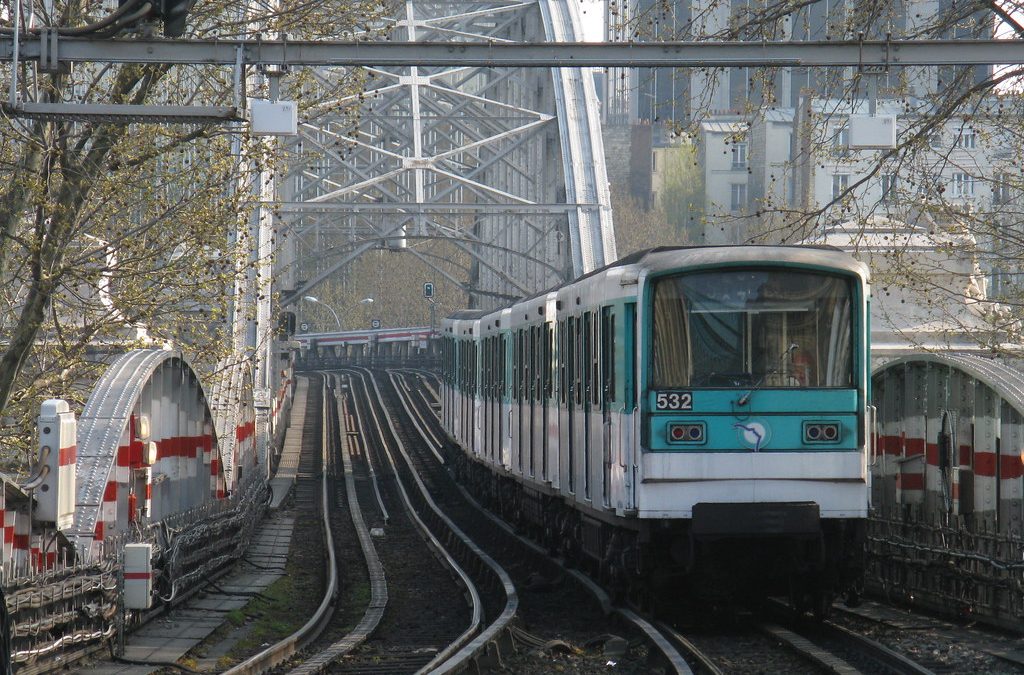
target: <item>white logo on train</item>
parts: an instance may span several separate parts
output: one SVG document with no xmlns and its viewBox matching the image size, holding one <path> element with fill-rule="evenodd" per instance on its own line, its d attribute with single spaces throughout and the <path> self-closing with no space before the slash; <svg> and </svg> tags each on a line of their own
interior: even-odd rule
<svg viewBox="0 0 1024 675">
<path fill-rule="evenodd" d="M 771 430 L 765 423 L 758 421 L 745 421 L 747 422 L 737 423 L 733 425 L 737 432 L 737 438 L 742 444 L 756 452 L 765 447 L 766 447 L 771 437 Z"/>
</svg>

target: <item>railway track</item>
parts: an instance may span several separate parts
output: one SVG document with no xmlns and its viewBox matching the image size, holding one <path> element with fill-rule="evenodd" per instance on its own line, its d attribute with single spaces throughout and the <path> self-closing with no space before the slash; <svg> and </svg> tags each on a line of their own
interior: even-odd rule
<svg viewBox="0 0 1024 675">
<path fill-rule="evenodd" d="M 609 661 L 615 664 L 617 672 L 649 672 L 656 665 L 664 672 L 690 673 L 690 668 L 677 649 L 643 616 L 625 608 L 616 608 L 606 593 L 578 571 L 569 569 L 532 542 L 519 536 L 512 528 L 475 502 L 453 479 L 442 463 L 449 449 L 437 417 L 436 387 L 425 386 L 434 376 L 416 371 L 396 371 L 388 374 L 392 393 L 388 398 L 394 417 L 405 422 L 394 427 L 408 430 L 406 445 L 412 449 L 417 467 L 453 520 L 493 555 L 509 572 L 519 589 L 520 601 L 516 627 L 511 630 L 515 641 L 523 648 L 503 665 L 511 672 L 540 672 L 564 667 L 575 672 L 607 672 Z M 596 643 L 596 648 L 582 650 L 577 647 Z M 627 650 L 627 645 L 641 643 L 641 648 Z"/>
<path fill-rule="evenodd" d="M 287 665 L 287 672 L 403 673 L 460 671 L 471 667 L 503 669 L 507 672 L 606 672 L 612 662 L 617 672 L 715 673 L 774 672 L 801 673 L 926 673 L 931 671 L 899 656 L 883 655 L 856 631 L 831 626 L 817 627 L 794 619 L 753 617 L 739 625 L 699 626 L 659 623 L 628 607 L 616 606 L 594 581 L 515 532 L 512 527 L 481 507 L 452 478 L 446 460 L 452 451 L 439 427 L 434 376 L 418 371 L 390 371 L 386 378 L 362 368 L 352 368 L 326 377 L 323 434 L 325 453 L 318 460 L 304 456 L 296 499 L 315 513 L 315 476 L 322 475 L 332 500 L 327 502 L 333 538 L 350 542 L 337 553 L 342 575 L 338 599 L 325 595 L 326 615 L 309 620 L 321 637 L 292 637 L 293 645 L 305 649 Z M 266 659 L 261 668 L 234 672 L 266 672 Z"/>
</svg>

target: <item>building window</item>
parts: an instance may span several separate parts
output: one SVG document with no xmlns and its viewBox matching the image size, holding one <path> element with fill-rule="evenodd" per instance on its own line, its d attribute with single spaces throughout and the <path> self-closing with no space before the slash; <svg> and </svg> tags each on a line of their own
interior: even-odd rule
<svg viewBox="0 0 1024 675">
<path fill-rule="evenodd" d="M 746 207 L 747 199 L 747 186 L 744 182 L 740 184 L 730 184 L 730 207 L 731 211 L 740 211 Z"/>
<path fill-rule="evenodd" d="M 974 196 L 975 192 L 975 180 L 973 176 L 965 173 L 954 173 L 952 183 L 952 196 L 955 198 L 969 198 Z"/>
<path fill-rule="evenodd" d="M 844 122 L 841 127 L 839 127 L 833 139 L 833 146 L 838 149 L 849 149 L 849 127 L 848 123 Z"/>
<path fill-rule="evenodd" d="M 835 174 L 832 178 L 832 199 L 834 200 L 839 199 L 842 194 L 849 188 L 849 174 Z"/>
<path fill-rule="evenodd" d="M 992 186 L 992 201 L 993 205 L 1007 204 L 1011 203 L 1010 189 L 1010 183 L 1011 179 L 1009 175 L 1005 173 L 1000 173 L 996 178 Z"/>
<path fill-rule="evenodd" d="M 890 204 L 896 202 L 897 176 L 894 174 L 882 174 L 880 182 L 881 192 L 881 203 L 886 204 Z"/>
<path fill-rule="evenodd" d="M 747 143 L 743 142 L 738 142 L 733 144 L 732 149 L 732 169 L 736 170 L 747 169 Z"/>
<path fill-rule="evenodd" d="M 958 137 L 955 143 L 955 148 L 966 149 L 975 149 L 977 142 L 977 133 L 972 129 L 964 129 Z"/>
</svg>

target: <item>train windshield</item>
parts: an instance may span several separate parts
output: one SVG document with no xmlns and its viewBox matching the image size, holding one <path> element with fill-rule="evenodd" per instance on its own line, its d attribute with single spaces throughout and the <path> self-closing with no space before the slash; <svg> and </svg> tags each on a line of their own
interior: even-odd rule
<svg viewBox="0 0 1024 675">
<path fill-rule="evenodd" d="M 776 270 L 732 270 L 684 274 L 656 280 L 653 285 L 653 339 L 651 385 L 656 388 L 691 387 L 849 387 L 853 384 L 851 285 L 850 279 L 808 271 Z"/>
</svg>

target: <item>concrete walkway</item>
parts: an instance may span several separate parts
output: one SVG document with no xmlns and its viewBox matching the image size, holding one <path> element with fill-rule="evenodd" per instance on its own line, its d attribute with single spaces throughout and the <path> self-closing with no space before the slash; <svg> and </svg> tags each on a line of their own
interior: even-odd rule
<svg viewBox="0 0 1024 675">
<path fill-rule="evenodd" d="M 271 482 L 274 491 L 270 514 L 258 527 L 245 557 L 226 575 L 220 578 L 199 594 L 128 635 L 122 662 L 105 660 L 75 668 L 75 672 L 91 675 L 140 675 L 157 672 L 163 664 L 173 664 L 211 634 L 224 623 L 229 612 L 244 607 L 252 598 L 284 574 L 294 522 L 288 512 L 279 510 L 294 485 L 302 439 L 308 379 L 302 377 L 298 382 L 279 470 Z M 197 665 L 199 670 L 218 672 L 217 662 L 245 633 L 239 628 L 237 633 L 212 649 Z"/>
</svg>

